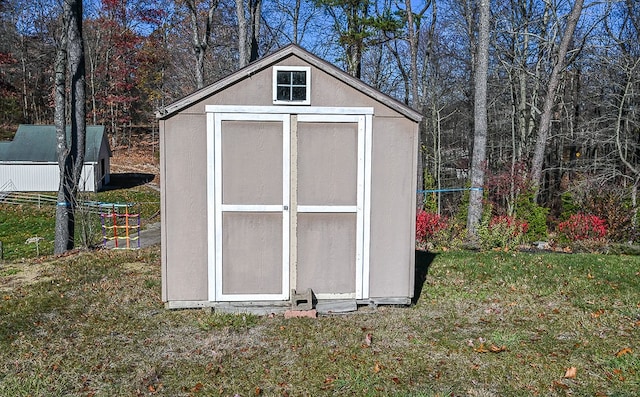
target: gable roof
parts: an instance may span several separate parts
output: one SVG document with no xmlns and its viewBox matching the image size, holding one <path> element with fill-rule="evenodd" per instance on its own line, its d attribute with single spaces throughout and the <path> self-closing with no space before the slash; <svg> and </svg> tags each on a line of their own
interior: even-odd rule
<svg viewBox="0 0 640 397">
<path fill-rule="evenodd" d="M 224 78 L 187 96 L 167 106 L 155 116 L 160 119 L 165 119 L 186 108 L 220 91 L 237 82 L 273 65 L 281 60 L 293 55 L 300 58 L 309 64 L 318 68 L 342 82 L 393 109 L 413 121 L 418 122 L 422 119 L 422 115 L 406 105 L 368 85 L 362 81 L 346 73 L 335 66 L 294 44 L 291 44 L 254 62 Z"/>
<path fill-rule="evenodd" d="M 12 142 L 4 142 L 0 144 L 0 161 L 19 161 L 42 162 L 50 162 L 57 163 L 58 159 L 57 154 L 57 141 L 55 125 L 22 125 L 19 126 L 14 138 Z M 103 126 L 86 126 L 85 162 L 97 162 L 102 145 L 106 144 L 109 156 L 112 156 Z M 71 127 L 67 126 L 67 138 L 69 139 Z"/>
</svg>

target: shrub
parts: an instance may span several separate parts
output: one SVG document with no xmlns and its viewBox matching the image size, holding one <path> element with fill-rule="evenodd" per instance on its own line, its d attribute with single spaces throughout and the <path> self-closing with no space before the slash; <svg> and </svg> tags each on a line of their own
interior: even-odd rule
<svg viewBox="0 0 640 397">
<path fill-rule="evenodd" d="M 565 240 L 565 241 L 572 242 L 588 240 L 603 240 L 607 233 L 606 221 L 597 216 L 579 213 L 570 216 L 569 219 L 558 224 L 558 228 L 559 236 Z"/>
<path fill-rule="evenodd" d="M 573 215 L 580 213 L 593 214 L 606 221 L 607 234 L 606 238 L 611 241 L 622 242 L 626 243 L 640 240 L 640 231 L 637 226 L 636 213 L 632 204 L 630 188 L 613 185 L 604 186 L 600 183 L 583 181 L 574 186 L 570 192 L 565 193 L 561 196 L 562 202 L 562 211 L 559 217 L 561 221 L 567 221 Z"/>
<path fill-rule="evenodd" d="M 528 224 L 524 221 L 519 220 L 513 217 L 505 216 L 494 216 L 490 218 L 485 218 L 478 228 L 478 235 L 481 241 L 481 244 L 484 249 L 503 248 L 509 249 L 521 243 L 524 236 L 528 230 Z"/>
<path fill-rule="evenodd" d="M 419 211 L 416 217 L 416 240 L 421 243 L 425 243 L 426 240 L 434 238 L 437 232 L 441 231 L 447 227 L 447 219 L 441 215 L 424 211 Z"/>
<path fill-rule="evenodd" d="M 454 249 L 459 247 L 463 244 L 466 234 L 466 227 L 452 218 L 424 211 L 419 211 L 416 218 L 416 249 L 429 250 L 438 248 L 443 249 Z"/>
<path fill-rule="evenodd" d="M 533 194 L 534 193 L 523 194 L 519 197 L 516 209 L 516 213 L 519 219 L 523 219 L 529 227 L 525 233 L 527 241 L 545 240 L 548 238 L 547 221 L 547 217 L 549 213 L 549 209 L 539 205 L 534 201 Z"/>
</svg>

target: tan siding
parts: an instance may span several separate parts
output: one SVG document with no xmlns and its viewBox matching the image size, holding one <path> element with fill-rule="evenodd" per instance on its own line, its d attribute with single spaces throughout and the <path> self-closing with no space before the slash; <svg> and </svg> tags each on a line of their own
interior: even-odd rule
<svg viewBox="0 0 640 397">
<path fill-rule="evenodd" d="M 355 240 L 356 220 L 355 214 L 299 213 L 297 228 L 298 232 L 297 273 L 298 278 L 296 290 L 303 291 L 310 287 L 316 293 L 355 293 L 355 262 L 356 244 Z"/>
<path fill-rule="evenodd" d="M 164 190 L 165 212 L 162 217 L 165 228 L 167 279 L 170 280 L 167 286 L 167 300 L 208 300 L 207 265 L 207 231 L 206 182 L 206 119 L 204 114 L 198 116 L 188 115 L 177 115 L 165 122 L 164 145 L 165 163 L 163 167 L 164 175 L 162 184 L 171 187 Z"/>
<path fill-rule="evenodd" d="M 357 200 L 357 160 L 358 146 L 357 123 L 298 123 L 298 205 L 356 205 Z"/>
<path fill-rule="evenodd" d="M 222 276 L 223 284 L 222 293 L 227 294 L 278 294 L 282 292 L 283 257 L 282 246 L 282 213 L 239 213 L 225 212 L 223 216 L 223 226 L 224 230 Z"/>
<path fill-rule="evenodd" d="M 363 94 L 354 88 L 338 82 L 332 75 L 312 66 L 311 106 L 346 107 L 374 107 L 376 117 L 401 117 L 399 113 L 370 97 Z M 272 106 L 272 67 L 268 67 L 237 82 L 225 90 L 192 105 L 181 112 L 198 114 L 204 112 L 205 105 L 232 105 L 255 106 Z M 274 66 L 301 66 L 306 65 L 302 59 L 292 56 L 275 64 Z"/>
<path fill-rule="evenodd" d="M 370 297 L 410 297 L 413 293 L 414 261 L 415 188 L 415 164 L 413 160 L 417 152 L 416 141 L 417 126 L 405 119 L 375 118 L 374 122 L 371 209 L 371 224 Z"/>
<path fill-rule="evenodd" d="M 249 122 L 227 121 L 222 123 L 222 158 L 223 204 L 282 204 L 283 198 L 283 149 L 282 122 Z"/>
</svg>

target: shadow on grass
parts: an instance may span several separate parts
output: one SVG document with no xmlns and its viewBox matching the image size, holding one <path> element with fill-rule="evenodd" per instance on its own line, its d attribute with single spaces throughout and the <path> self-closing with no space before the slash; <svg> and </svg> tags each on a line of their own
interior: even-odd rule
<svg viewBox="0 0 640 397">
<path fill-rule="evenodd" d="M 437 254 L 426 251 L 416 250 L 415 253 L 415 268 L 414 291 L 414 295 L 412 299 L 412 304 L 416 304 L 419 299 L 430 267 Z"/>
<path fill-rule="evenodd" d="M 155 175 L 148 173 L 112 173 L 110 176 L 110 181 L 108 185 L 104 186 L 103 190 L 110 190 L 125 189 L 143 185 L 150 182 L 154 179 Z"/>
</svg>

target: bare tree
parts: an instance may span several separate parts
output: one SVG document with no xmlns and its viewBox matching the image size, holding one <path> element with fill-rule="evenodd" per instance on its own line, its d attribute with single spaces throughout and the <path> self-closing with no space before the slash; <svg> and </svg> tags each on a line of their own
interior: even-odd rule
<svg viewBox="0 0 640 397">
<path fill-rule="evenodd" d="M 488 77 L 490 25 L 490 0 L 480 0 L 478 6 L 479 10 L 478 33 L 476 60 L 474 76 L 474 140 L 471 170 L 471 187 L 467 220 L 467 230 L 471 241 L 477 237 L 477 229 L 482 216 L 482 201 L 483 193 L 481 189 L 484 184 L 487 138 L 487 83 Z"/>
<path fill-rule="evenodd" d="M 260 30 L 262 0 L 246 0 L 246 5 L 244 0 L 236 0 L 236 12 L 238 23 L 238 40 L 239 62 L 239 67 L 243 67 L 256 60 L 259 56 L 258 38 Z"/>
<path fill-rule="evenodd" d="M 542 173 L 547 142 L 548 135 L 551 128 L 551 124 L 556 93 L 560 82 L 561 73 L 565 68 L 567 61 L 566 59 L 573 36 L 581 14 L 584 0 L 576 0 L 568 16 L 564 32 L 556 54 L 556 60 L 551 73 L 547 87 L 535 145 L 534 152 L 531 163 L 531 180 L 536 196 L 538 195 L 542 181 Z"/>
<path fill-rule="evenodd" d="M 205 77 L 205 55 L 209 47 L 215 11 L 219 5 L 219 0 L 210 0 L 204 5 L 205 9 L 204 14 L 204 21 L 201 22 L 201 3 L 197 0 L 183 0 L 189 11 L 192 50 L 195 62 L 195 67 L 194 69 L 196 81 L 196 88 L 200 89 L 204 87 Z"/>
<path fill-rule="evenodd" d="M 57 255 L 74 248 L 75 217 L 76 199 L 84 161 L 86 132 L 85 87 L 85 60 L 82 33 L 82 23 L 83 15 L 82 0 L 64 0 L 63 5 L 63 13 L 64 27 L 56 61 L 56 121 L 58 162 L 60 170 L 60 184 L 58 192 L 58 203 L 56 207 L 56 218 L 54 251 Z M 65 123 L 65 94 L 61 92 L 64 88 L 64 76 L 63 67 L 65 57 L 68 75 L 70 79 L 69 90 L 71 96 L 70 101 L 70 128 L 69 134 L 70 142 L 68 142 Z"/>
<path fill-rule="evenodd" d="M 410 54 L 410 87 L 411 103 L 414 108 L 419 110 L 423 107 L 419 96 L 419 91 L 418 56 L 420 33 L 420 20 L 431 5 L 432 1 L 430 0 L 425 1 L 421 10 L 414 14 L 412 7 L 411 0 L 405 0 L 405 9 L 407 17 L 407 39 L 409 44 Z M 420 127 L 420 139 L 417 170 L 417 183 L 419 191 L 424 189 L 424 157 L 422 152 L 423 132 L 425 124 L 423 120 Z M 419 193 L 417 201 L 418 208 L 422 208 L 424 204 L 423 194 Z M 435 3 L 433 6 L 435 16 Z"/>
</svg>

